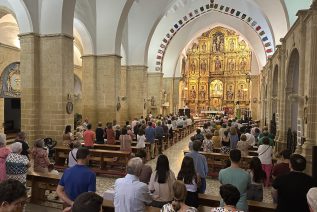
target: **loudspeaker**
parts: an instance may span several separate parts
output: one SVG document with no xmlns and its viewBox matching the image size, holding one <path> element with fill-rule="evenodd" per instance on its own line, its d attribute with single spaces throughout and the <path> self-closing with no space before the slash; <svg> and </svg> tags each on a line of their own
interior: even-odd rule
<svg viewBox="0 0 317 212">
<path fill-rule="evenodd" d="M 317 146 L 313 146 L 312 162 L 312 174 L 313 178 L 317 179 Z"/>
</svg>

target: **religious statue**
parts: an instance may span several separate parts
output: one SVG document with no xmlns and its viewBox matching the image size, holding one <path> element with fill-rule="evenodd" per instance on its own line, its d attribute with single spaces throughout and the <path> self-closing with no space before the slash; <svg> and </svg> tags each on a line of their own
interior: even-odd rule
<svg viewBox="0 0 317 212">
<path fill-rule="evenodd" d="M 155 100 L 154 96 L 152 96 L 150 102 L 151 102 L 151 106 L 155 106 Z"/>
<path fill-rule="evenodd" d="M 242 41 L 241 41 L 240 45 L 240 49 L 243 50 L 246 48 L 246 44 L 244 40 Z"/>
<path fill-rule="evenodd" d="M 237 96 L 239 100 L 244 100 L 244 87 L 242 83 L 240 86 L 240 89 L 238 91 Z"/>
<path fill-rule="evenodd" d="M 200 97 L 203 101 L 205 98 L 205 91 L 204 86 L 201 86 Z"/>
<path fill-rule="evenodd" d="M 206 46 L 207 48 L 205 41 L 202 46 L 202 51 L 206 52 L 204 51 L 206 51 Z"/>
<path fill-rule="evenodd" d="M 230 85 L 228 90 L 227 91 L 227 100 L 233 100 L 234 96 L 234 94 L 232 90 L 232 85 Z"/>
<path fill-rule="evenodd" d="M 213 52 L 216 52 L 217 50 L 216 42 L 213 42 Z"/>
<path fill-rule="evenodd" d="M 234 68 L 235 64 L 234 59 L 230 59 L 228 65 L 229 70 L 230 72 L 234 71 Z"/>
<path fill-rule="evenodd" d="M 241 62 L 240 63 L 240 69 L 242 70 L 246 70 L 246 66 L 247 64 L 245 60 L 245 58 L 242 58 Z"/>
<path fill-rule="evenodd" d="M 204 60 L 201 65 L 201 74 L 204 75 L 206 74 L 207 67 L 206 60 Z"/>
<path fill-rule="evenodd" d="M 194 60 L 191 64 L 191 74 L 194 75 L 195 73 L 196 66 Z"/>
<path fill-rule="evenodd" d="M 163 89 L 162 96 L 162 104 L 165 104 L 167 101 L 167 92 L 164 90 Z"/>
<path fill-rule="evenodd" d="M 218 56 L 217 55 L 215 62 L 215 71 L 220 71 L 221 69 L 221 61 L 220 61 Z"/>
<path fill-rule="evenodd" d="M 234 51 L 235 43 L 234 45 L 234 40 L 232 39 L 230 39 L 230 51 Z"/>
<path fill-rule="evenodd" d="M 196 92 L 194 87 L 193 85 L 190 91 L 190 97 L 191 99 L 195 99 L 196 97 Z"/>
<path fill-rule="evenodd" d="M 223 52 L 224 50 L 224 43 L 222 41 L 220 44 L 220 52 Z"/>
</svg>

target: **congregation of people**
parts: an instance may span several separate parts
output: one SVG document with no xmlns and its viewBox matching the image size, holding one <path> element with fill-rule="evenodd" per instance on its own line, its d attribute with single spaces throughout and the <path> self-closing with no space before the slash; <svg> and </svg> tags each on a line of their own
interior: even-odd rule
<svg viewBox="0 0 317 212">
<path fill-rule="evenodd" d="M 148 206 L 159 208 L 164 212 L 171 212 L 178 211 L 193 212 L 198 211 L 199 203 L 199 194 L 204 194 L 209 186 L 206 180 L 212 170 L 208 166 L 208 160 L 203 153 L 219 152 L 228 156 L 227 166 L 219 171 L 218 176 L 220 187 L 210 189 L 217 189 L 221 198 L 219 207 L 212 208 L 211 211 L 225 212 L 248 211 L 248 200 L 263 202 L 264 187 L 271 189 L 273 202 L 277 204 L 276 211 L 290 211 L 317 212 L 317 180 L 304 173 L 306 166 L 306 158 L 287 149 L 274 156 L 274 135 L 270 133 L 267 127 L 260 128 L 256 123 L 233 119 L 229 120 L 222 116 L 217 116 L 202 124 L 201 128 L 197 128 L 195 135 L 191 136 L 188 142 L 189 152 L 184 155 L 180 169 L 176 174 L 171 170 L 169 158 L 162 152 L 163 138 L 173 138 L 174 130 L 195 124 L 191 118 L 179 116 L 153 117 L 150 113 L 147 117 L 128 121 L 122 127 L 114 121 L 103 126 L 100 121 L 94 131 L 87 119 L 72 132 L 71 126 L 67 125 L 63 134 L 63 141 L 59 144 L 70 148 L 67 163 L 69 168 L 65 169 L 56 189 L 57 197 L 64 202 L 64 211 L 102 211 L 103 198 L 96 194 L 96 173 L 90 168 L 90 153 L 95 144 L 115 144 L 118 140 L 120 144 L 120 151 L 131 153 L 131 157 L 126 166 L 126 173 L 125 177 L 117 179 L 114 186 L 113 204 L 116 212 L 139 211 L 145 211 Z M 59 174 L 54 168 L 53 162 L 49 157 L 49 152 L 43 139 L 36 140 L 32 149 L 28 144 L 25 133 L 19 132 L 16 141 L 6 147 L 6 139 L 4 134 L 0 134 L 0 211 L 22 211 L 27 200 L 26 177 L 29 169 L 39 173 Z M 155 145 L 158 145 L 158 154 L 155 170 L 146 164 L 146 143 L 150 144 L 150 158 L 155 159 Z M 241 167 L 241 161 L 243 157 L 248 157 L 251 151 L 256 152 L 257 156 L 252 157 L 246 170 Z M 137 153 L 132 153 L 132 141 L 136 142 Z"/>
</svg>

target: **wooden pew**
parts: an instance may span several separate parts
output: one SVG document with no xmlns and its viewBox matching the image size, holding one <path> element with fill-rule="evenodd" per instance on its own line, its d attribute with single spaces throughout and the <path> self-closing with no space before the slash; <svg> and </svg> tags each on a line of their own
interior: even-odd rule
<svg viewBox="0 0 317 212">
<path fill-rule="evenodd" d="M 31 196 L 30 201 L 31 203 L 38 204 L 47 201 L 47 198 L 45 198 L 45 192 L 46 190 L 55 191 L 60 179 L 61 178 L 57 175 L 46 173 L 39 173 L 32 171 L 29 170 L 27 174 L 27 178 L 28 184 L 32 187 L 31 192 Z"/>
<path fill-rule="evenodd" d="M 90 149 L 90 161 L 95 164 L 93 164 L 92 169 L 98 174 L 109 176 L 124 176 L 126 171 L 126 165 L 128 161 L 130 158 L 131 154 L 128 152 L 109 150 L 94 149 Z M 55 147 L 55 165 L 56 169 L 60 170 L 64 170 L 67 166 L 65 163 L 66 158 L 68 158 L 68 156 L 70 149 L 66 147 Z"/>
<path fill-rule="evenodd" d="M 267 203 L 255 201 L 248 200 L 249 212 L 271 212 L 275 211 L 276 208 L 276 204 L 271 203 Z M 199 194 L 198 200 L 200 205 L 212 207 L 219 207 L 220 203 L 220 196 L 209 195 L 205 194 Z M 202 210 L 201 209 L 198 211 L 206 211 L 206 209 Z M 209 208 L 209 211 L 211 211 L 211 208 Z"/>
</svg>

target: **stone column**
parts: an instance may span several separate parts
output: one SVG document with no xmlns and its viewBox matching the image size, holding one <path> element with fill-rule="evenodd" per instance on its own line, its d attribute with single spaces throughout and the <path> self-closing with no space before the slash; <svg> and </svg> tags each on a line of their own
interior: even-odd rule
<svg viewBox="0 0 317 212">
<path fill-rule="evenodd" d="M 317 68 L 317 60 L 316 62 L 317 54 L 317 4 L 315 1 L 311 9 L 308 13 L 306 20 L 306 47 L 308 47 L 306 53 L 306 58 L 308 62 L 306 68 L 307 77 L 309 80 L 307 108 L 307 133 L 306 131 L 307 138 L 302 148 L 302 153 L 305 157 L 307 161 L 307 173 L 312 174 L 312 146 L 317 145 L 316 138 L 317 140 L 317 112 L 316 108 L 317 104 L 317 85 L 316 87 L 317 76 L 316 72 Z"/>
<path fill-rule="evenodd" d="M 285 121 L 286 115 L 285 117 L 286 101 L 286 93 L 285 89 L 286 83 L 285 74 L 286 70 L 285 69 L 286 65 L 285 50 L 285 40 L 281 39 L 282 44 L 280 48 L 280 53 L 279 57 L 280 61 L 280 68 L 278 74 L 278 95 L 279 103 L 278 107 L 279 121 L 277 130 L 279 131 L 278 133 L 278 137 L 275 139 L 277 144 L 275 149 L 276 153 L 286 148 L 287 144 L 286 138 L 287 132 L 285 125 L 286 119 Z"/>
<path fill-rule="evenodd" d="M 127 99 L 128 105 L 128 117 L 130 121 L 134 118 L 138 118 L 146 115 L 146 108 L 150 103 L 147 99 L 147 92 L 149 88 L 148 86 L 147 88 L 147 67 L 145 66 L 138 66 L 135 65 L 131 66 L 127 66 L 126 79 L 127 77 L 126 84 Z"/>
<path fill-rule="evenodd" d="M 251 91 L 251 97 L 250 101 L 251 107 L 252 116 L 253 120 L 257 120 L 261 117 L 258 114 L 259 110 L 258 105 L 259 107 L 259 93 L 260 79 L 260 75 L 256 75 L 258 76 L 252 76 L 250 84 Z M 252 101 L 256 98 L 258 100 L 255 102 Z"/>
<path fill-rule="evenodd" d="M 304 16 L 306 15 L 306 11 L 300 11 L 296 14 L 300 20 L 301 34 L 300 46 L 299 51 L 300 58 L 299 59 L 299 81 L 298 94 L 300 97 L 304 97 L 305 95 L 305 69 L 306 61 L 305 57 L 306 47 L 306 28 L 304 20 Z M 302 128 L 304 128 L 304 109 L 305 105 L 304 98 L 301 98 L 299 102 L 298 103 L 298 116 L 302 121 Z M 302 146 L 298 143 L 297 142 L 296 153 L 300 154 L 302 151 Z M 303 133 L 299 136 L 301 137 L 305 137 L 304 132 L 300 132 Z"/>
<path fill-rule="evenodd" d="M 128 117 L 128 106 L 127 87 L 127 66 L 121 66 L 121 71 L 120 76 L 121 74 L 120 83 L 120 91 L 119 95 L 120 107 L 119 112 L 118 110 L 116 119 L 120 125 L 126 124 L 125 123 L 126 121 L 130 121 L 134 118 L 130 119 Z M 131 106 L 133 106 L 132 104 Z"/>
<path fill-rule="evenodd" d="M 59 142 L 61 142 L 65 125 L 74 125 L 74 114 L 72 111 L 69 115 L 66 110 L 67 103 L 69 102 L 73 103 L 74 84 L 73 43 L 73 38 L 62 34 L 57 34 L 55 35 L 46 35 L 40 37 L 40 53 L 39 70 L 40 68 L 39 76 L 39 108 L 35 109 L 39 111 L 39 127 L 40 131 L 39 136 L 44 137 L 51 137 Z"/>
<path fill-rule="evenodd" d="M 153 95 L 155 100 L 156 106 L 156 111 L 154 107 L 151 107 L 151 108 L 148 112 L 152 111 L 152 114 L 155 115 L 161 114 L 162 112 L 161 105 L 162 107 L 161 101 L 162 103 L 162 94 L 163 82 L 162 84 L 163 78 L 163 73 L 159 72 L 148 72 L 148 84 L 147 82 L 148 90 L 148 98 L 151 98 Z"/>
<path fill-rule="evenodd" d="M 40 131 L 39 124 L 39 118 L 40 88 L 39 81 L 40 77 L 39 56 L 39 44 L 40 36 L 33 34 L 27 34 L 23 35 L 20 35 L 21 56 L 20 59 L 21 81 L 21 130 L 27 133 L 27 140 L 32 143 L 36 138 L 39 138 Z"/>
<path fill-rule="evenodd" d="M 117 118 L 117 113 L 119 112 L 117 109 L 118 97 L 120 97 L 120 87 L 121 61 L 121 57 L 117 55 L 98 55 L 96 63 L 96 109 L 98 121 L 105 122 L 111 122 Z"/>
<path fill-rule="evenodd" d="M 96 100 L 96 56 L 94 55 L 88 55 L 86 56 L 82 56 L 82 92 L 83 115 L 83 119 L 88 119 L 90 123 L 92 123 L 95 127 L 97 123 Z"/>
</svg>

